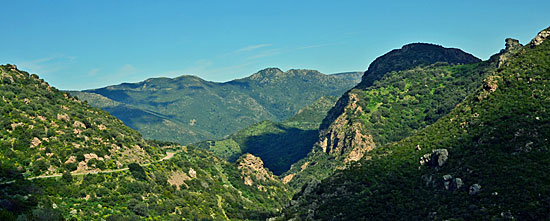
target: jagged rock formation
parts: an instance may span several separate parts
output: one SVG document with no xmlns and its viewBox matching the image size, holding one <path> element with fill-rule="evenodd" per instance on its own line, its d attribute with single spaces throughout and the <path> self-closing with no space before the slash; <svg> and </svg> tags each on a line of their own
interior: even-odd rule
<svg viewBox="0 0 550 221">
<path fill-rule="evenodd" d="M 263 162 L 260 158 L 255 156 L 251 154 L 243 154 L 237 161 L 238 168 L 241 173 L 241 176 L 245 184 L 251 186 L 256 185 L 253 180 L 261 181 L 276 180 L 272 173 L 264 168 Z"/>
<path fill-rule="evenodd" d="M 543 30 L 537 34 L 537 35 L 530 43 L 530 47 L 534 47 L 539 45 L 547 39 L 550 38 L 550 28 L 546 28 L 548 29 Z"/>
<path fill-rule="evenodd" d="M 363 126 L 358 122 L 352 122 L 347 114 L 343 114 L 338 116 L 329 127 L 320 131 L 320 140 L 317 144 L 323 152 L 327 153 L 336 157 L 349 153 L 348 157 L 344 159 L 345 162 L 356 161 L 360 159 L 366 151 L 372 150 L 375 146 L 371 135 L 365 135 Z M 356 94 L 347 93 L 344 99 L 340 99 L 335 109 L 341 109 L 340 105 L 345 105 L 343 109 L 352 113 L 355 115 L 360 115 L 362 111 L 362 107 L 357 103 L 359 99 Z M 334 112 L 329 113 L 334 115 Z"/>
</svg>

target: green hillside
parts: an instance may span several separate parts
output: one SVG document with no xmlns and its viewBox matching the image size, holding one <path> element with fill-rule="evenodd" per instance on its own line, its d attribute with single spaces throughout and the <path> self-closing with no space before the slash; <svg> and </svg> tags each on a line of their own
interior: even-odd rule
<svg viewBox="0 0 550 221">
<path fill-rule="evenodd" d="M 0 132 L 0 159 L 3 165 L 10 165 L 16 168 L 26 176 L 32 176 L 54 174 L 66 171 L 87 171 L 101 169 L 113 169 L 120 168 L 131 162 L 138 162 L 145 163 L 158 159 L 162 154 L 160 146 L 144 140 L 139 133 L 127 127 L 119 120 L 99 109 L 93 107 L 50 86 L 36 75 L 19 70 L 13 65 L 1 65 L 0 69 L 1 73 L 0 90 L 0 116 L 0 127 L 4 128 Z"/>
<path fill-rule="evenodd" d="M 371 83 L 369 87 L 362 89 L 364 82 L 341 97 L 335 107 L 330 110 L 320 127 L 320 137 L 315 144 L 312 152 L 308 156 L 297 163 L 287 172 L 283 176 L 286 180 L 290 180 L 290 185 L 298 190 L 304 184 L 313 180 L 322 180 L 331 174 L 334 170 L 345 168 L 348 163 L 358 160 L 367 152 L 377 147 L 400 140 L 431 124 L 446 114 L 475 89 L 481 85 L 481 80 L 486 73 L 494 68 L 494 61 L 479 62 L 468 64 L 454 65 L 442 61 L 453 61 L 472 56 L 457 49 L 447 49 L 440 46 L 416 43 L 391 52 L 376 59 L 370 67 L 386 67 L 387 73 L 380 79 Z M 404 67 L 401 63 L 415 63 L 420 55 L 413 53 L 411 48 L 430 55 L 434 58 L 431 64 L 421 64 L 404 70 L 396 71 Z M 394 65 L 396 59 L 400 61 L 399 65 Z M 391 55 L 392 60 L 387 59 L 387 55 Z M 368 70 L 365 74 L 374 73 Z M 470 61 L 478 61 L 473 57 Z M 380 62 L 391 61 L 387 63 Z"/>
<path fill-rule="evenodd" d="M 326 75 L 313 70 L 289 70 L 284 72 L 276 68 L 269 68 L 260 71 L 246 78 L 220 83 L 206 81 L 194 76 L 183 76 L 175 78 L 154 78 L 138 83 L 128 83 L 97 89 L 83 91 L 89 93 L 98 94 L 106 99 L 100 99 L 96 96 L 84 93 L 73 93 L 83 100 L 87 100 L 91 105 L 102 108 L 120 119 L 129 126 L 139 131 L 147 138 L 187 144 L 209 139 L 220 139 L 248 126 L 264 120 L 281 121 L 292 116 L 300 109 L 311 104 L 322 96 L 339 96 L 357 84 L 360 79 L 360 73 L 354 72 L 331 75 Z"/>
<path fill-rule="evenodd" d="M 170 143 L 144 140 L 137 132 L 127 127 L 120 121 L 107 113 L 55 89 L 34 75 L 19 70 L 13 65 L 2 65 L 0 69 L 1 73 L 0 96 L 1 125 L 4 129 L 0 134 L 0 220 L 126 220 L 149 219 L 161 220 L 186 218 L 193 219 L 263 219 L 275 215 L 290 198 L 290 193 L 285 185 L 269 171 L 264 169 L 262 160 L 251 155 L 244 155 L 234 163 L 229 163 L 204 150 L 184 147 Z"/>
<path fill-rule="evenodd" d="M 391 220 L 395 219 L 478 220 L 498 220 L 503 219 L 536 220 L 547 219 L 550 208 L 550 177 L 546 169 L 550 166 L 550 160 L 548 139 L 550 135 L 549 112 L 550 104 L 548 88 L 550 76 L 550 52 L 550 28 L 543 31 L 527 45 L 523 47 L 511 39 L 507 39 L 508 51 L 499 56 L 498 68 L 485 77 L 482 85 L 450 112 L 436 122 L 412 136 L 368 152 L 364 158 L 349 169 L 341 171 L 319 184 L 313 185 L 294 197 L 297 201 L 286 212 L 292 216 L 328 219 L 376 219 Z"/>
<path fill-rule="evenodd" d="M 319 132 L 318 129 L 328 110 L 336 103 L 336 97 L 322 97 L 314 103 L 298 111 L 298 113 L 285 121 L 278 123 L 270 121 L 263 121 L 252 125 L 239 131 L 225 139 L 214 141 L 204 141 L 191 145 L 208 150 L 221 157 L 230 161 L 234 161 L 244 153 L 250 153 L 261 158 L 264 162 L 266 167 L 273 171 L 275 175 L 280 175 L 288 170 L 292 164 L 305 157 L 310 152 L 313 145 L 317 140 Z"/>
</svg>

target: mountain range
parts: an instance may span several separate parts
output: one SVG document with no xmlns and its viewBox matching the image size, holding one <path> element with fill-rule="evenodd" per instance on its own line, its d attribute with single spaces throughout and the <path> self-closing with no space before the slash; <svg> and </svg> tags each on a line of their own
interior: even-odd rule
<svg viewBox="0 0 550 221">
<path fill-rule="evenodd" d="M 94 106 L 103 109 L 121 120 L 128 126 L 141 132 L 145 138 L 189 144 L 209 139 L 220 139 L 233 133 L 247 126 L 264 120 L 281 121 L 292 116 L 300 109 L 311 104 L 322 96 L 339 96 L 354 86 L 360 81 L 361 73 L 354 72 L 326 75 L 314 70 L 293 69 L 284 72 L 277 68 L 267 68 L 245 78 L 222 83 L 206 81 L 195 76 L 183 76 L 175 78 L 153 78 L 137 83 L 127 83 L 79 92 L 71 91 L 72 95 L 76 96 Z"/>
</svg>

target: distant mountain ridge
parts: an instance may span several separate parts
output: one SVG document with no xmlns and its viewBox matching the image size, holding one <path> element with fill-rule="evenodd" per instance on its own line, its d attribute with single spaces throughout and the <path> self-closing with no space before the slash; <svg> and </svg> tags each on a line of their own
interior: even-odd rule
<svg viewBox="0 0 550 221">
<path fill-rule="evenodd" d="M 83 100 L 87 100 L 92 106 L 100 107 L 120 119 L 129 126 L 139 131 L 147 138 L 176 142 L 187 144 L 208 139 L 219 139 L 251 124 L 265 120 L 281 121 L 295 114 L 299 109 L 311 104 L 322 96 L 339 96 L 357 84 L 360 80 L 360 72 L 354 72 L 326 75 L 314 70 L 292 69 L 285 72 L 277 68 L 267 68 L 248 77 L 221 83 L 206 81 L 198 77 L 186 75 L 175 78 L 153 78 L 137 83 L 127 83 L 79 92 L 70 92 Z"/>
</svg>

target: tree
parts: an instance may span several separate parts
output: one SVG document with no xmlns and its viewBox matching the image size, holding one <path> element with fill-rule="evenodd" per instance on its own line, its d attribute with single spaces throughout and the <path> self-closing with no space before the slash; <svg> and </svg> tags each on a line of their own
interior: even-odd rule
<svg viewBox="0 0 550 221">
<path fill-rule="evenodd" d="M 71 183 L 73 179 L 73 178 L 70 172 L 66 170 L 67 171 L 63 172 L 62 176 L 62 180 L 66 182 L 67 183 Z"/>
<path fill-rule="evenodd" d="M 138 180 L 146 180 L 147 178 L 147 177 L 144 170 L 139 164 L 135 163 L 130 163 L 128 166 L 129 169 L 133 177 Z"/>
</svg>

